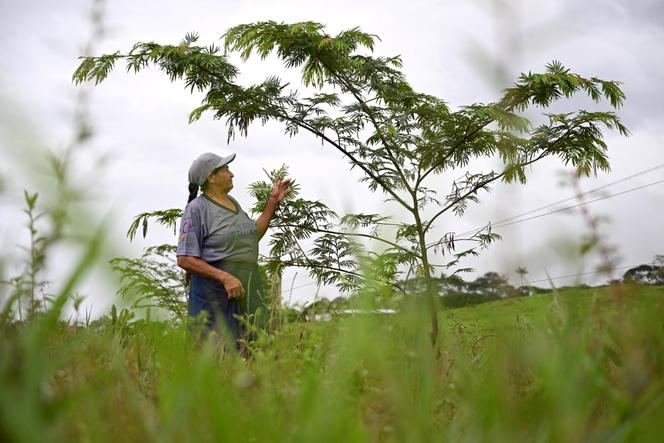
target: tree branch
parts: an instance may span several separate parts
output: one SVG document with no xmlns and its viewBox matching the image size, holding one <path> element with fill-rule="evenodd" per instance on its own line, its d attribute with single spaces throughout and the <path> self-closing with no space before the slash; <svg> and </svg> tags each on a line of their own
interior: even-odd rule
<svg viewBox="0 0 664 443">
<path fill-rule="evenodd" d="M 506 171 L 505 171 L 489 179 L 483 181 L 477 184 L 470 190 L 463 195 L 455 199 L 432 217 L 425 225 L 425 231 L 429 229 L 432 224 L 437 218 L 459 202 L 465 199 L 469 196 L 488 184 L 493 182 L 503 177 L 506 173 Z M 542 159 L 547 155 L 549 150 L 547 148 L 541 155 L 530 161 L 517 165 L 520 167 L 524 167 Z"/>
<path fill-rule="evenodd" d="M 389 245 L 404 252 L 411 253 L 411 251 L 406 248 L 383 238 L 375 236 L 369 234 L 357 233 L 352 233 L 336 231 L 318 228 L 316 228 L 316 232 L 345 236 L 350 236 L 363 237 L 375 240 L 380 241 Z M 294 228 L 298 227 L 297 225 L 283 224 L 271 226 L 275 228 L 282 227 L 289 227 Z"/>
<path fill-rule="evenodd" d="M 486 122 L 478 126 L 476 129 L 469 133 L 468 131 L 473 122 L 474 118 L 468 123 L 464 136 L 457 144 L 453 146 L 448 154 L 436 163 L 422 175 L 420 179 L 416 183 L 415 187 L 417 188 L 428 175 L 447 161 L 462 144 L 470 140 L 475 135 L 495 120 L 494 119 L 490 119 Z M 517 108 L 519 106 L 529 99 L 526 97 L 516 102 L 505 108 L 506 111 L 510 111 Z"/>
<path fill-rule="evenodd" d="M 285 262 L 283 266 L 291 266 L 303 268 L 307 268 L 307 267 L 323 269 L 343 273 L 357 277 L 364 280 L 372 281 L 388 285 L 398 290 L 403 293 L 403 291 L 397 283 L 393 283 L 373 278 L 370 278 L 356 272 L 330 266 L 328 266 L 316 263 L 310 264 L 304 264 L 296 262 L 291 261 L 289 262 Z"/>
<path fill-rule="evenodd" d="M 488 184 L 504 176 L 507 171 L 503 171 L 502 173 L 477 185 L 469 192 L 458 198 L 434 215 L 435 216 L 426 223 L 425 231 L 428 230 L 431 225 L 435 220 L 438 217 L 462 200 L 466 198 Z M 573 130 L 580 126 L 584 122 L 580 122 L 569 127 L 565 134 L 560 137 L 550 144 L 539 156 L 534 159 L 517 166 L 519 167 L 524 167 L 542 159 L 551 151 L 554 146 L 569 136 Z"/>
<path fill-rule="evenodd" d="M 290 116 L 286 113 L 278 115 L 278 117 L 292 122 L 324 140 L 341 152 L 350 159 L 352 163 L 361 169 L 372 179 L 387 193 L 393 197 L 396 201 L 412 213 L 413 209 L 399 196 L 376 175 L 371 171 L 351 153 L 346 150 L 339 144 L 331 139 L 322 132 L 310 126 L 303 121 Z M 282 112 L 287 112 L 283 109 L 282 107 Z"/>
<path fill-rule="evenodd" d="M 350 159 L 352 163 L 359 167 L 371 178 L 378 183 L 385 192 L 389 194 L 398 202 L 410 211 L 414 210 L 377 176 L 373 173 L 350 153 L 339 144 L 331 139 L 322 132 L 315 129 L 303 121 L 290 116 L 284 107 L 279 107 L 280 113 L 275 113 L 274 117 L 276 117 L 293 122 L 298 126 L 308 131 L 326 141 Z M 191 64 L 210 75 L 227 82 L 227 80 L 221 77 L 216 73 L 196 63 Z M 262 102 L 252 98 L 253 102 L 263 105 L 271 105 L 271 103 Z"/>
<path fill-rule="evenodd" d="M 339 81 L 349 90 L 364 110 L 365 113 L 372 123 L 382 142 L 391 161 L 397 170 L 398 173 L 403 182 L 405 187 L 409 194 L 413 195 L 413 190 L 410 186 L 404 174 L 393 153 L 390 149 L 390 146 L 385 138 L 379 125 L 373 113 L 365 101 L 360 94 L 341 73 L 334 70 L 322 59 L 318 58 L 325 67 L 336 76 Z"/>
</svg>

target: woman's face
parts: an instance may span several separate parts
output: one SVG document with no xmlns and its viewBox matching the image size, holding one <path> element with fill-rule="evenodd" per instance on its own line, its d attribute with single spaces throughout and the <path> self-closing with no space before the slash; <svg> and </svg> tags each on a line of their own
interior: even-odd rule
<svg viewBox="0 0 664 443">
<path fill-rule="evenodd" d="M 223 192 L 229 192 L 233 188 L 233 184 L 232 180 L 234 176 L 227 165 L 225 165 L 219 168 L 208 176 L 208 183 Z"/>
</svg>

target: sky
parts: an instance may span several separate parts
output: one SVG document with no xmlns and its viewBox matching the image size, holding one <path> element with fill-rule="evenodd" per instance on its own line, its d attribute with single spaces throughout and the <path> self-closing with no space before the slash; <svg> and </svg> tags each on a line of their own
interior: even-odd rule
<svg viewBox="0 0 664 443">
<path fill-rule="evenodd" d="M 605 244 L 615 250 L 618 277 L 629 266 L 651 262 L 656 254 L 664 254 L 662 235 L 664 183 L 652 184 L 664 178 L 664 130 L 662 126 L 664 58 L 656 55 L 664 45 L 664 4 L 654 0 L 562 1 L 488 0 L 450 1 L 255 1 L 249 2 L 200 0 L 181 2 L 113 0 L 101 3 L 103 34 L 93 40 L 93 54 L 127 51 L 138 41 L 178 43 L 187 32 L 198 32 L 201 44 L 214 43 L 230 26 L 264 20 L 291 22 L 310 20 L 324 23 L 331 34 L 356 26 L 381 38 L 373 53 L 383 56 L 401 55 L 407 79 L 416 90 L 443 98 L 452 107 L 495 100 L 523 72 L 542 72 L 547 62 L 557 60 L 581 75 L 621 81 L 628 100 L 618 112 L 631 133 L 629 138 L 606 132 L 612 171 L 581 182 L 583 191 L 610 185 L 587 199 L 607 198 L 585 206 L 592 214 L 606 220 L 598 227 Z M 232 168 L 235 175 L 234 196 L 245 209 L 251 204 L 246 185 L 264 177 L 263 172 L 287 163 L 305 198 L 323 201 L 338 213 L 357 212 L 403 215 L 357 181 L 359 177 L 335 151 L 304 134 L 289 139 L 277 125 L 251 127 L 247 138 L 238 138 L 227 144 L 225 123 L 206 117 L 190 126 L 186 116 L 201 100 L 155 70 L 130 75 L 120 66 L 99 86 L 74 87 L 70 78 L 91 39 L 90 0 L 23 2 L 0 0 L 0 53 L 0 145 L 3 160 L 0 164 L 0 242 L 6 274 L 19 267 L 27 237 L 22 207 L 23 189 L 40 190 L 46 201 L 58 199 L 42 171 L 45 150 L 61 151 L 72 137 L 76 96 L 85 90 L 93 138 L 75 157 L 75 180 L 86 192 L 87 212 L 80 212 L 73 229 L 89 229 L 102 221 L 108 222 L 111 248 L 106 254 L 136 257 L 146 245 L 176 242 L 173 232 L 153 225 L 147 237 L 130 243 L 124 236 L 133 216 L 140 212 L 185 206 L 188 169 L 194 157 L 206 151 L 238 154 Z M 521 283 L 514 268 L 525 265 L 529 282 L 544 286 L 549 275 L 557 285 L 605 282 L 606 275 L 590 274 L 602 260 L 595 252 L 582 258 L 577 250 L 589 228 L 578 211 L 561 211 L 495 229 L 504 238 L 463 265 L 477 269 L 469 278 L 494 270 L 508 276 L 513 284 Z M 437 233 L 464 231 L 524 213 L 573 196 L 573 190 L 561 183 L 565 168 L 553 159 L 533 166 L 527 185 L 497 185 L 461 218 L 442 218 Z M 284 298 L 292 304 L 310 302 L 316 297 L 337 297 L 335 288 L 316 288 L 304 274 L 288 269 L 284 276 Z M 89 275 L 82 288 L 95 312 L 103 312 L 114 300 L 112 278 L 101 268 Z M 285 73 L 274 60 L 238 63 L 242 81 L 259 81 L 271 73 L 296 81 L 297 72 Z M 64 246 L 47 262 L 52 277 L 70 265 L 71 247 Z M 600 108 L 579 97 L 555 107 L 557 112 Z M 574 198 L 527 217 L 577 204 Z M 268 252 L 265 239 L 260 252 Z M 575 278 L 557 278 L 584 273 Z"/>
</svg>

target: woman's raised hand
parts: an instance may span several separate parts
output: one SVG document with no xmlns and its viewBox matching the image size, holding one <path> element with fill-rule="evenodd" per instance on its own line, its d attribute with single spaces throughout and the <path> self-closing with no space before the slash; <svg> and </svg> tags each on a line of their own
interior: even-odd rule
<svg viewBox="0 0 664 443">
<path fill-rule="evenodd" d="M 282 201 L 292 190 L 291 185 L 294 181 L 291 179 L 280 179 L 282 180 L 277 180 L 274 184 L 272 188 L 271 194 L 271 198 L 275 200 L 277 204 Z"/>
</svg>

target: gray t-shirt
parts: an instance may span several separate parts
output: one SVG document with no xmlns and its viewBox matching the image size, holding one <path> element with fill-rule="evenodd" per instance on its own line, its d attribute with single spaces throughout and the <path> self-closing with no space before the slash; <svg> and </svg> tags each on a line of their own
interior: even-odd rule
<svg viewBox="0 0 664 443">
<path fill-rule="evenodd" d="M 222 260 L 255 264 L 258 257 L 258 235 L 255 221 L 251 220 L 235 200 L 231 198 L 237 209 L 237 213 L 220 205 L 204 195 L 200 195 L 189 203 L 185 209 L 181 223 L 176 256 L 193 256 L 198 257 L 207 262 Z"/>
</svg>

